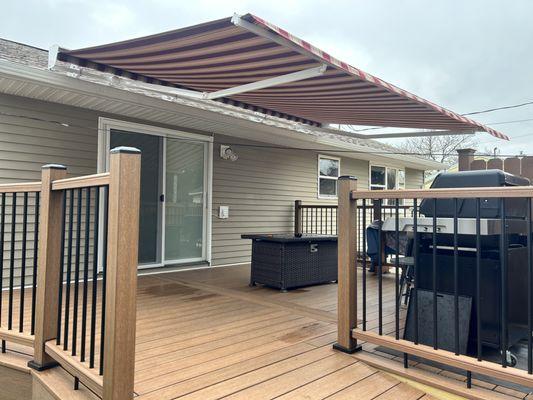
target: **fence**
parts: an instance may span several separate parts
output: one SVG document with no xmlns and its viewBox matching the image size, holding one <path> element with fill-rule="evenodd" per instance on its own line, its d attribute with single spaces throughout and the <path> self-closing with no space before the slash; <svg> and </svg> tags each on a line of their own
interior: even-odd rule
<svg viewBox="0 0 533 400">
<path fill-rule="evenodd" d="M 41 183 L 0 185 L 1 200 L 0 207 L 0 238 L 11 237 L 7 253 L 2 239 L 0 249 L 9 262 L 7 293 L 8 302 L 7 327 L 0 330 L 4 350 L 8 341 L 34 347 L 34 358 L 30 366 L 39 371 L 60 365 L 75 378 L 74 389 L 81 383 L 98 396 L 106 400 L 133 399 L 136 309 L 136 268 L 137 264 L 140 174 L 140 155 L 138 149 L 118 148 L 111 151 L 109 173 L 66 179 L 66 168 L 59 165 L 43 166 Z M 20 231 L 20 279 L 16 296 L 14 287 L 17 253 L 15 243 L 18 231 Z M 33 233 L 32 243 L 31 287 L 27 287 L 28 266 L 26 260 L 30 242 L 28 233 Z M 13 299 L 19 298 L 19 332 L 13 332 Z M 27 291 L 31 292 L 31 304 L 28 333 L 26 332 L 25 295 Z M 10 230 L 4 233 L 5 221 L 10 217 Z M 28 217 L 30 207 L 33 211 L 32 222 Z M 21 206 L 16 204 L 18 196 L 23 199 Z M 8 205 L 12 210 L 9 216 L 6 211 Z M 5 203 L 10 193 L 11 204 Z M 33 232 L 27 230 L 31 224 Z M 35 200 L 29 201 L 32 194 Z"/>
<path fill-rule="evenodd" d="M 489 376 L 530 387 L 533 383 L 532 321 L 533 315 L 533 286 L 531 204 L 533 187 L 475 188 L 416 190 L 356 191 L 356 179 L 344 177 L 339 180 L 339 212 L 338 252 L 339 272 L 338 303 L 338 338 L 335 348 L 347 352 L 359 351 L 358 339 L 385 347 L 404 355 L 404 367 L 408 368 L 408 356 L 413 355 L 465 370 L 467 374 L 467 386 L 471 387 L 471 372 Z M 403 218 L 397 205 L 392 217 L 378 228 L 380 238 L 385 232 L 393 242 L 394 276 L 384 279 L 381 252 L 384 241 L 380 240 L 376 276 L 367 276 L 366 249 L 360 262 L 356 257 L 359 242 L 356 236 L 359 214 L 366 212 L 368 199 L 380 205 L 385 199 L 392 199 L 398 204 L 401 199 L 412 200 L 414 210 L 410 218 Z M 413 285 L 407 310 L 401 308 L 400 271 L 412 268 Z M 527 359 L 521 369 L 514 366 L 516 359 L 512 354 L 513 344 L 526 348 Z M 366 288 L 369 278 L 376 287 L 377 300 Z M 400 251 L 400 236 L 408 238 L 409 246 Z M 363 244 L 367 236 L 363 230 Z M 357 282 L 361 279 L 360 291 Z M 362 302 L 362 310 L 357 309 Z"/>
</svg>

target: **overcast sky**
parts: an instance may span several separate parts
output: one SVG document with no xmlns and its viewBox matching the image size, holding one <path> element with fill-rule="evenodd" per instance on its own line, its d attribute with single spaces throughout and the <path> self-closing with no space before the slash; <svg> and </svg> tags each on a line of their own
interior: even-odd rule
<svg viewBox="0 0 533 400">
<path fill-rule="evenodd" d="M 425 0 L 293 1 L 289 0 L 249 1 L 190 1 L 168 0 L 137 1 L 133 0 L 3 0 L 0 16 L 0 37 L 46 48 L 54 44 L 73 49 L 157 33 L 232 15 L 251 12 L 312 43 L 340 59 L 456 112 L 461 113 L 533 101 L 533 0 Z M 511 143 L 500 141 L 483 134 L 476 136 L 481 150 L 498 146 L 504 153 L 533 152 L 533 105 L 475 116 L 476 120 L 488 124 L 517 120 L 532 119 L 527 122 L 491 125 L 512 137 Z"/>
</svg>

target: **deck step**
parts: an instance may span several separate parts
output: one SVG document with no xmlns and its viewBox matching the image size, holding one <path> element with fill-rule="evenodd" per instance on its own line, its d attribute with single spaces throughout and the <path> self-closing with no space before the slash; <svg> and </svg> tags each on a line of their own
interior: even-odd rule
<svg viewBox="0 0 533 400">
<path fill-rule="evenodd" d="M 375 368 L 392 374 L 397 376 L 397 378 L 402 377 L 419 383 L 428 387 L 469 399 L 478 400 L 516 400 L 516 398 L 509 396 L 490 390 L 474 386 L 468 390 L 464 382 L 459 382 L 453 379 L 447 378 L 441 375 L 437 375 L 431 372 L 413 367 L 407 369 L 403 368 L 403 364 L 377 355 L 363 351 L 353 355 L 359 360 Z M 439 398 L 438 392 L 430 393 L 434 398 Z"/>
<path fill-rule="evenodd" d="M 8 347 L 7 353 L 0 353 L 0 398 L 3 400 L 31 400 L 32 394 L 32 380 L 27 362 L 31 359 L 30 356 L 13 351 Z"/>
<path fill-rule="evenodd" d="M 99 398 L 81 384 L 80 383 L 79 390 L 73 390 L 74 378 L 63 369 L 60 367 L 50 369 L 41 372 L 33 371 L 31 372 L 34 379 L 34 386 L 33 384 L 34 395 L 38 392 L 42 393 L 41 397 L 57 400 L 99 400 Z"/>
<path fill-rule="evenodd" d="M 0 365 L 12 369 L 17 370 L 21 372 L 30 373 L 30 369 L 27 364 L 32 358 L 31 356 L 17 352 L 12 351 L 8 350 L 5 354 L 0 352 Z"/>
</svg>

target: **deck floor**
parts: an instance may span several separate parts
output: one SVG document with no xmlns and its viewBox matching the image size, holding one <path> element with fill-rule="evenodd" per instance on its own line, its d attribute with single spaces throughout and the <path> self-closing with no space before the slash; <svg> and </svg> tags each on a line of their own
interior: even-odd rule
<svg viewBox="0 0 533 400">
<path fill-rule="evenodd" d="M 335 315 L 336 285 L 318 286 L 312 289 L 320 292 L 323 303 L 314 302 L 315 295 L 310 290 L 300 290 L 284 293 L 262 287 L 248 288 L 248 267 L 233 267 L 207 270 L 189 271 L 140 277 L 139 283 L 139 298 L 135 390 L 141 400 L 156 399 L 271 399 L 276 398 L 327 399 L 419 399 L 425 397 L 425 393 L 371 367 L 351 356 L 333 351 L 331 346 L 336 334 Z"/>
<path fill-rule="evenodd" d="M 285 293 L 261 286 L 248 287 L 249 265 L 144 275 L 139 277 L 138 298 L 135 391 L 140 400 L 201 399 L 239 398 L 246 399 L 411 399 L 430 398 L 425 389 L 409 385 L 361 360 L 361 356 L 344 354 L 333 351 L 331 347 L 336 337 L 337 284 L 329 284 L 294 290 Z M 387 274 L 383 278 L 384 298 L 384 334 L 394 331 L 394 274 Z M 410 370 L 418 370 L 430 375 L 443 387 L 451 383 L 464 385 L 464 377 L 429 365 L 412 361 Z M 367 309 L 369 330 L 377 326 L 377 278 L 370 274 L 367 285 L 369 296 Z M 489 389 L 497 399 L 500 394 L 522 399 L 529 398 L 527 393 L 480 381 L 474 380 L 475 387 Z M 378 351 L 373 345 L 365 343 L 363 355 L 401 366 L 402 359 Z M 15 327 L 17 322 L 17 313 L 13 313 Z M 27 296 L 26 307 L 31 304 Z M 25 325 L 29 323 L 26 312 Z"/>
</svg>

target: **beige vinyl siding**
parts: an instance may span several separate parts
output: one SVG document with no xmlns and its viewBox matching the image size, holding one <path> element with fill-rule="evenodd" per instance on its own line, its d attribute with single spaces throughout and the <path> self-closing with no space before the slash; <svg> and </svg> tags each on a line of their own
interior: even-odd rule
<svg viewBox="0 0 533 400">
<path fill-rule="evenodd" d="M 313 151 L 290 150 L 265 148 L 265 144 L 255 143 L 259 147 L 248 147 L 254 143 L 223 136 L 216 136 L 214 145 L 213 188 L 213 233 L 212 260 L 214 265 L 250 262 L 251 241 L 240 239 L 241 234 L 252 233 L 292 233 L 294 229 L 294 200 L 301 200 L 306 203 L 321 204 L 336 204 L 336 200 L 318 199 L 318 153 Z M 342 157 L 340 167 L 340 175 L 352 175 L 358 177 L 358 184 L 365 189 L 368 185 L 368 162 Z M 232 147 L 239 157 L 235 162 L 221 159 L 218 155 L 220 144 L 236 144 Z M 222 205 L 229 206 L 229 218 L 225 220 L 218 219 L 218 208 Z"/>
<path fill-rule="evenodd" d="M 42 166 L 51 163 L 68 165 L 68 177 L 96 173 L 97 135 L 97 115 L 93 112 L 13 96 L 0 95 L 0 183 L 8 183 L 40 180 Z M 14 279 L 15 286 L 20 285 L 22 254 L 22 214 L 23 194 L 17 194 L 17 221 L 15 230 Z M 33 273 L 34 198 L 32 193 L 29 200 L 28 215 L 26 266 L 26 284 L 31 286 Z M 3 287 L 8 285 L 8 270 L 11 256 L 9 242 L 11 238 L 11 194 L 7 194 L 6 199 L 5 249 L 3 255 L 4 266 Z M 68 127 L 55 123 L 40 121 L 42 120 L 69 123 Z M 81 250 L 83 261 L 83 240 Z M 83 236 L 84 222 L 81 226 Z"/>
<path fill-rule="evenodd" d="M 424 184 L 424 172 L 423 170 L 419 170 L 407 168 L 405 170 L 406 188 L 409 189 L 418 189 L 423 188 Z"/>
<path fill-rule="evenodd" d="M 213 153 L 212 232 L 212 264 L 217 265 L 249 262 L 251 242 L 239 238 L 242 233 L 276 233 L 293 231 L 294 201 L 301 200 L 308 203 L 335 204 L 335 200 L 318 200 L 317 185 L 318 153 L 313 151 L 288 150 L 265 148 L 269 144 L 253 142 L 216 134 Z M 9 115 L 0 115 L 0 183 L 40 180 L 41 165 L 49 163 L 57 163 L 67 165 L 69 177 L 95 173 L 97 168 L 98 128 L 98 116 L 107 117 L 123 120 L 132 120 L 120 116 L 103 114 L 83 109 L 8 95 L 0 95 L 0 113 Z M 343 157 L 340 166 L 340 174 L 357 176 L 359 188 L 368 188 L 369 162 Z M 220 159 L 220 144 L 233 144 L 239 158 L 236 162 Z M 422 171 L 406 169 L 407 186 L 418 185 L 422 182 Z M 229 206 L 229 218 L 223 221 L 218 218 L 219 205 Z M 44 121 L 55 121 L 68 124 L 68 126 Z M 163 125 L 161 127 L 181 130 L 177 127 Z M 134 120 L 136 122 L 154 126 L 149 122 Z M 19 233 L 17 247 L 21 246 Z M 33 243 L 28 243 L 28 249 L 32 249 Z M 17 117 L 25 116 L 33 119 Z"/>
</svg>

